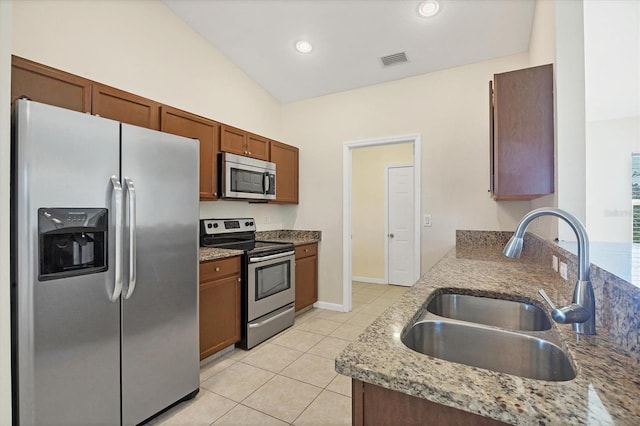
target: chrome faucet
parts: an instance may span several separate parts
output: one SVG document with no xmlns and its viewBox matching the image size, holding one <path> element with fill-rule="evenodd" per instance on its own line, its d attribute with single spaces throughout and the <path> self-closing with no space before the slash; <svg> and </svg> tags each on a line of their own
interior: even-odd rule
<svg viewBox="0 0 640 426">
<path fill-rule="evenodd" d="M 538 291 L 552 309 L 552 318 L 559 323 L 572 323 L 576 333 L 580 334 L 595 335 L 595 300 L 592 286 L 589 277 L 589 242 L 586 230 L 580 221 L 574 215 L 557 208 L 545 207 L 533 210 L 525 215 L 521 220 L 514 234 L 505 247 L 503 252 L 507 257 L 516 258 L 520 256 L 523 246 L 525 232 L 530 222 L 541 216 L 549 215 L 557 217 L 568 223 L 575 233 L 578 241 L 578 277 L 573 294 L 572 304 L 559 308 L 555 306 L 543 290 Z"/>
</svg>

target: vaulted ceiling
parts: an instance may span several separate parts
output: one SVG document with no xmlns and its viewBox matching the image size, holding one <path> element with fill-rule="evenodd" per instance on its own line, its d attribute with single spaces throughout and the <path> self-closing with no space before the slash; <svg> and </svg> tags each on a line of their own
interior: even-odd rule
<svg viewBox="0 0 640 426">
<path fill-rule="evenodd" d="M 417 14 L 422 1 L 408 0 L 163 0 L 165 4 L 241 69 L 281 102 L 286 103 L 463 65 L 489 59 L 528 51 L 535 6 L 535 0 L 439 0 L 439 13 L 429 18 Z M 381 57 L 404 52 L 408 61 L 383 67 Z M 295 45 L 300 39 L 312 43 L 313 51 L 305 54 L 297 52 Z"/>
</svg>

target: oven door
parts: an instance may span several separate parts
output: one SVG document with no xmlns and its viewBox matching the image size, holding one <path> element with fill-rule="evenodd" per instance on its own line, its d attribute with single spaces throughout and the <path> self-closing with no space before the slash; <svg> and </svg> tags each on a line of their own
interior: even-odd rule
<svg viewBox="0 0 640 426">
<path fill-rule="evenodd" d="M 254 257 L 249 256 L 247 283 L 248 287 L 247 314 L 248 322 L 253 320 L 276 310 L 295 301 L 295 251 L 290 251 L 283 253 Z"/>
</svg>

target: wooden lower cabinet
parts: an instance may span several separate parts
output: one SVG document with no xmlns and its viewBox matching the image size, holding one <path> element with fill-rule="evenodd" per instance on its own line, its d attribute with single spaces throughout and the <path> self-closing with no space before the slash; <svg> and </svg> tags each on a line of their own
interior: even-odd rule
<svg viewBox="0 0 640 426">
<path fill-rule="evenodd" d="M 318 278 L 317 243 L 313 243 L 295 247 L 296 256 L 295 275 L 295 310 L 298 311 L 311 305 L 318 300 Z"/>
<path fill-rule="evenodd" d="M 200 143 L 200 200 L 213 200 L 217 199 L 217 162 L 219 131 L 220 126 L 217 122 L 183 111 L 163 105 L 161 108 L 161 131 L 186 137 L 199 139 Z"/>
<path fill-rule="evenodd" d="M 241 303 L 240 256 L 200 263 L 199 307 L 200 343 L 200 356 L 201 360 L 239 341 L 241 337 L 240 315 Z"/>
<path fill-rule="evenodd" d="M 503 425 L 506 423 L 436 403 L 423 399 L 360 381 L 352 378 L 352 425 L 356 426 L 419 425 L 459 425 L 492 426 Z"/>
</svg>

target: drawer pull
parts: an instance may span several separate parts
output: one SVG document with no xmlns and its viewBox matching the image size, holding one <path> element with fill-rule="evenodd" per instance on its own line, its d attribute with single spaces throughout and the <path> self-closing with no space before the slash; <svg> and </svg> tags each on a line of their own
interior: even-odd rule
<svg viewBox="0 0 640 426">
<path fill-rule="evenodd" d="M 309 250 L 308 249 L 304 249 L 304 250 L 306 254 Z"/>
<path fill-rule="evenodd" d="M 220 267 L 216 267 L 215 270 L 217 272 L 221 271 L 220 270 Z"/>
</svg>

